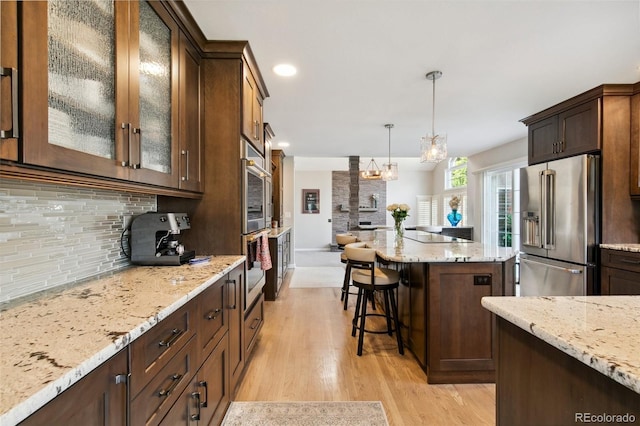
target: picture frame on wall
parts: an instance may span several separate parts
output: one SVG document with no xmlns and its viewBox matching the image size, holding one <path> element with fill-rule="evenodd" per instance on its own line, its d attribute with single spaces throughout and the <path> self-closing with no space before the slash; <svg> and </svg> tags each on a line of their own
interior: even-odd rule
<svg viewBox="0 0 640 426">
<path fill-rule="evenodd" d="M 319 214 L 319 189 L 302 189 L 302 214 Z"/>
</svg>

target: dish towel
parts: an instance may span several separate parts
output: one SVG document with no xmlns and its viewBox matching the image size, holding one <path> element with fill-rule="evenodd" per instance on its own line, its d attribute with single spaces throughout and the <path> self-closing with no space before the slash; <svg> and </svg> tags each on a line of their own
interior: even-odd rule
<svg viewBox="0 0 640 426">
<path fill-rule="evenodd" d="M 267 270 L 272 268 L 272 264 L 271 259 L 268 242 L 268 234 L 264 233 L 259 236 L 260 240 L 257 245 L 257 251 L 256 256 L 258 261 L 260 261 L 262 270 Z"/>
</svg>

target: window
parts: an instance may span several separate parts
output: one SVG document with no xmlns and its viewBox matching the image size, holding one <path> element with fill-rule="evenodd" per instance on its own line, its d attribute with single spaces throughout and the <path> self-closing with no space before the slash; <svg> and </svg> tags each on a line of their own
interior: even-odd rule
<svg viewBox="0 0 640 426">
<path fill-rule="evenodd" d="M 448 160 L 448 167 L 445 172 L 445 189 L 454 189 L 463 188 L 467 186 L 467 157 L 453 157 Z"/>
<path fill-rule="evenodd" d="M 484 241 L 494 246 L 507 247 L 519 247 L 519 167 L 512 167 L 485 172 L 484 183 L 485 192 L 484 203 Z"/>
<path fill-rule="evenodd" d="M 417 197 L 417 218 L 416 225 L 421 226 L 436 225 L 438 222 L 438 201 L 436 197 L 430 196 L 422 195 Z"/>
</svg>

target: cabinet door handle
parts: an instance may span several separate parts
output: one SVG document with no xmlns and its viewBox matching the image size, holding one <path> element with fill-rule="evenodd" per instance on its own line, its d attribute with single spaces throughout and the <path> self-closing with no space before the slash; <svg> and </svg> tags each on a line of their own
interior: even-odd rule
<svg viewBox="0 0 640 426">
<path fill-rule="evenodd" d="M 198 392 L 194 392 L 190 395 L 195 399 L 196 399 L 196 406 L 197 410 L 196 414 L 192 414 L 190 417 L 191 422 L 192 421 L 199 421 L 201 416 L 201 410 L 200 393 Z"/>
<path fill-rule="evenodd" d="M 250 327 L 251 330 L 255 330 L 258 326 L 260 322 L 260 317 L 255 317 L 253 321 L 251 326 Z"/>
<path fill-rule="evenodd" d="M 18 99 L 18 70 L 14 68 L 8 68 L 2 67 L 0 70 L 0 77 L 9 77 L 11 80 L 11 99 L 12 121 L 12 127 L 8 130 L 0 130 L 0 139 L 19 138 Z"/>
<path fill-rule="evenodd" d="M 205 400 L 199 404 L 201 405 L 201 406 L 206 408 L 208 405 L 208 385 L 206 381 L 200 381 L 198 384 L 198 386 L 204 387 L 205 391 Z"/>
<path fill-rule="evenodd" d="M 185 169 L 186 173 L 185 174 L 182 178 L 182 181 L 188 181 L 189 179 L 189 150 L 182 150 L 181 153 L 185 158 L 186 167 Z"/>
<path fill-rule="evenodd" d="M 168 397 L 175 389 L 179 383 L 181 378 L 183 377 L 179 374 L 175 374 L 171 376 L 171 378 L 172 382 L 169 387 L 165 390 L 166 389 L 161 389 L 158 393 L 158 397 Z"/>
<path fill-rule="evenodd" d="M 257 142 L 259 139 L 259 121 L 255 120 L 254 123 L 254 138 Z"/>
<path fill-rule="evenodd" d="M 226 280 L 227 284 L 233 284 L 233 297 L 229 299 L 232 301 L 228 306 L 228 309 L 233 310 L 237 309 L 236 308 L 236 303 L 235 303 L 237 295 L 237 285 L 236 280 Z"/>
<path fill-rule="evenodd" d="M 207 320 L 215 320 L 220 312 L 222 311 L 220 308 L 216 308 L 214 311 L 210 312 L 209 313 L 206 317 Z"/>
<path fill-rule="evenodd" d="M 178 329 L 174 329 L 170 332 L 172 333 L 170 337 L 169 338 L 165 340 L 161 340 L 159 343 L 159 347 L 164 347 L 169 348 L 179 337 L 184 331 Z"/>
<path fill-rule="evenodd" d="M 121 123 L 121 129 L 123 130 L 122 135 L 123 133 L 123 141 L 126 140 L 127 148 L 128 158 L 121 162 L 121 166 L 124 167 L 128 167 L 129 165 L 129 161 L 131 157 L 131 151 L 130 130 L 130 124 L 128 123 Z"/>
<path fill-rule="evenodd" d="M 141 155 L 141 129 L 139 128 L 131 127 L 131 133 L 135 135 L 138 135 L 137 139 L 138 143 L 138 155 L 135 162 L 132 159 L 132 150 L 131 148 L 132 144 L 130 144 L 130 160 L 131 162 L 130 167 L 134 169 L 139 169 L 140 167 Z"/>
</svg>

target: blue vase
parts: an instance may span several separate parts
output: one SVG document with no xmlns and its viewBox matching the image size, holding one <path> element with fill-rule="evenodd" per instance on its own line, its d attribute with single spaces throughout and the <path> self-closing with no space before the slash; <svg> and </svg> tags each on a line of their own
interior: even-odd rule
<svg viewBox="0 0 640 426">
<path fill-rule="evenodd" d="M 447 216 L 448 221 L 449 221 L 452 226 L 456 226 L 462 219 L 462 215 L 455 210 L 452 210 Z"/>
</svg>

